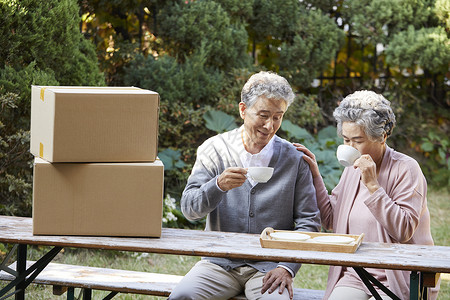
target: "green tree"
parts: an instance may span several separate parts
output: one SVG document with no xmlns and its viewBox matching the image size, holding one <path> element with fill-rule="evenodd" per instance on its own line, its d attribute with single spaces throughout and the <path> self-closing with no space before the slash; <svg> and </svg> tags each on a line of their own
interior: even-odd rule
<svg viewBox="0 0 450 300">
<path fill-rule="evenodd" d="M 29 152 L 30 105 L 31 91 L 31 85 L 104 85 L 104 78 L 98 67 L 94 46 L 81 33 L 79 29 L 80 22 L 79 11 L 76 1 L 66 0 L 61 1 L 55 0 L 44 1 L 34 0 L 14 1 L 0 1 L 0 12 L 2 16 L 0 23 L 0 161 L 0 214 L 31 215 L 32 179 L 32 162 L 33 158 Z"/>
<path fill-rule="evenodd" d="M 386 51 L 386 63 L 397 66 L 402 69 L 413 69 L 417 66 L 433 74 L 445 73 L 448 69 L 448 65 L 443 62 L 450 62 L 450 41 L 444 28 L 443 27 L 423 28 L 416 30 L 411 25 L 407 30 L 400 32 L 393 36 Z"/>
<path fill-rule="evenodd" d="M 435 5 L 433 10 L 436 16 L 440 21 L 447 28 L 445 29 L 450 29 L 450 2 L 446 0 L 436 0 Z"/>
<path fill-rule="evenodd" d="M 163 46 L 169 54 L 182 62 L 188 57 L 194 54 L 201 49 L 204 51 L 206 60 L 204 64 L 222 69 L 230 69 L 234 67 L 243 67 L 248 66 L 249 60 L 248 56 L 246 52 L 247 46 L 247 33 L 242 23 L 232 23 L 229 15 L 219 3 L 212 1 L 186 1 L 187 3 L 178 3 L 166 7 L 160 13 L 158 17 L 158 25 L 159 31 L 158 36 L 161 40 Z"/>
<path fill-rule="evenodd" d="M 35 62 L 19 70 L 7 66 L 3 69 L 0 69 L 0 176 L 0 214 L 31 216 L 32 178 L 32 164 L 33 158 L 29 151 L 29 142 L 30 132 L 29 132 L 31 84 L 54 85 L 59 83 L 54 79 L 54 75 L 51 71 L 47 72 L 37 69 Z"/>
<path fill-rule="evenodd" d="M 332 19 L 320 10 L 306 8 L 300 1 L 293 0 L 283 1 L 265 1 L 255 0 L 253 9 L 254 13 L 249 24 L 249 30 L 253 45 L 253 54 L 255 61 L 267 68 L 278 72 L 283 75 L 299 90 L 309 88 L 312 81 L 325 70 L 337 51 L 344 38 L 344 34 L 333 21 Z"/>
<path fill-rule="evenodd" d="M 60 84 L 65 85 L 104 85 L 104 78 L 97 65 L 96 53 L 90 42 L 86 40 L 79 30 L 80 17 L 78 15 L 79 9 L 75 0 L 67 0 L 59 1 L 55 0 L 45 1 L 30 0 L 16 1 L 1 1 L 0 11 L 3 15 L 0 28 L 4 28 L 1 32 L 0 40 L 5 41 L 5 45 L 1 47 L 0 66 L 7 65 L 16 68 L 21 68 L 35 61 L 37 69 L 51 69 Z"/>
<path fill-rule="evenodd" d="M 344 34 L 330 18 L 318 11 L 311 11 L 303 14 L 299 21 L 298 28 L 292 41 L 283 42 L 281 46 L 279 66 L 280 68 L 280 73 L 288 78 L 291 83 L 299 87 L 306 88 L 310 87 L 313 80 L 319 76 L 321 72 L 326 69 L 338 50 L 344 39 Z"/>
<path fill-rule="evenodd" d="M 134 1 L 110 0 L 79 0 L 80 10 L 82 14 L 82 21 L 81 28 L 85 36 L 90 38 L 96 46 L 100 69 L 105 72 L 107 85 L 110 86 L 120 86 L 124 84 L 124 68 L 134 57 L 138 53 L 146 55 L 151 54 L 160 49 L 159 44 L 156 40 L 155 35 L 157 31 L 156 20 L 156 16 L 160 8 L 174 1 L 154 0 L 140 0 Z"/>
<path fill-rule="evenodd" d="M 13 93 L 1 93 L 0 97 L 0 195 L 1 199 L 0 204 L 0 213 L 13 215 L 18 214 L 24 214 L 29 216 L 31 213 L 31 176 L 30 167 L 31 158 L 28 152 L 29 138 L 29 132 L 22 129 L 17 129 L 15 125 L 11 123 L 13 112 L 18 106 L 18 95 Z"/>
<path fill-rule="evenodd" d="M 352 26 L 352 33 L 356 35 L 357 39 L 364 44 L 388 43 L 393 35 L 405 30 L 410 26 L 414 26 L 415 28 L 419 28 L 427 24 L 431 13 L 430 2 L 426 0 L 401 0 L 397 1 L 383 0 L 363 0 L 361 1 L 349 1 L 348 9 L 344 10 L 343 14 L 348 21 Z"/>
</svg>

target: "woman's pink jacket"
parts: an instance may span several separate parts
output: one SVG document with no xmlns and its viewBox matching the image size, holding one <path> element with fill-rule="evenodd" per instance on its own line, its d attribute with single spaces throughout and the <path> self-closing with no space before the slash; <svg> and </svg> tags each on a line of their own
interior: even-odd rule
<svg viewBox="0 0 450 300">
<path fill-rule="evenodd" d="M 430 216 L 427 206 L 427 183 L 418 163 L 410 157 L 387 147 L 382 163 L 378 179 L 381 187 L 364 202 L 378 222 L 376 229 L 380 238 L 379 242 L 388 243 L 401 243 L 434 245 L 430 230 Z M 348 233 L 348 217 L 355 198 L 360 177 L 360 171 L 351 167 L 346 167 L 337 185 L 329 196 L 322 179 L 318 176 L 314 180 L 323 228 L 331 229 L 336 233 Z M 410 271 L 386 270 L 386 274 L 389 287 L 394 293 L 402 299 L 409 299 L 409 293 Z M 338 266 L 330 267 L 326 293 L 324 299 L 328 298 L 339 278 L 342 268 Z M 430 299 L 435 300 L 437 296 L 438 288 L 430 290 Z"/>
</svg>

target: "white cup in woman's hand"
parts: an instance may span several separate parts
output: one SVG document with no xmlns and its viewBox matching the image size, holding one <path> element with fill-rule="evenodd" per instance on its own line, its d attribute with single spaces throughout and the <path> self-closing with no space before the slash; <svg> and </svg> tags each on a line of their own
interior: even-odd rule
<svg viewBox="0 0 450 300">
<path fill-rule="evenodd" d="M 352 166 L 357 159 L 361 156 L 361 154 L 356 148 L 346 145 L 339 145 L 337 149 L 337 153 L 336 153 L 339 163 L 345 167 L 347 167 Z"/>
</svg>

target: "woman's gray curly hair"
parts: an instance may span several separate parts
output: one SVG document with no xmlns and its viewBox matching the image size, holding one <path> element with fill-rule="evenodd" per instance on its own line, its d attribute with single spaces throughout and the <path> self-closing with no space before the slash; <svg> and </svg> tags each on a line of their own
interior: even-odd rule
<svg viewBox="0 0 450 300">
<path fill-rule="evenodd" d="M 388 138 L 391 134 L 396 122 L 395 116 L 390 106 L 390 102 L 383 97 L 383 96 L 372 91 L 363 90 L 361 91 L 357 91 L 344 98 L 334 112 L 333 115 L 337 123 L 337 132 L 339 136 L 342 136 L 342 122 L 353 122 L 361 126 L 370 140 L 375 141 L 382 141 L 385 133 Z"/>
<path fill-rule="evenodd" d="M 247 107 L 251 107 L 254 103 L 259 97 L 264 96 L 269 99 L 280 99 L 286 101 L 287 107 L 294 101 L 295 95 L 292 90 L 292 89 L 287 80 L 283 77 L 272 72 L 262 71 L 251 76 L 244 86 L 241 93 L 241 101 L 246 104 Z"/>
</svg>

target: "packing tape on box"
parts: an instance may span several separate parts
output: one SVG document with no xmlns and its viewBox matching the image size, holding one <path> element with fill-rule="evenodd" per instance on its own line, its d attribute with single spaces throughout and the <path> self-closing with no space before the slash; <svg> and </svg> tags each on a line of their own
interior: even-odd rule
<svg viewBox="0 0 450 300">
<path fill-rule="evenodd" d="M 44 145 L 41 143 L 40 142 L 39 149 L 39 156 L 42 158 L 43 157 Z"/>
<path fill-rule="evenodd" d="M 43 102 L 44 101 L 44 97 L 45 89 L 47 88 L 41 88 L 40 93 L 40 98 Z"/>
</svg>

